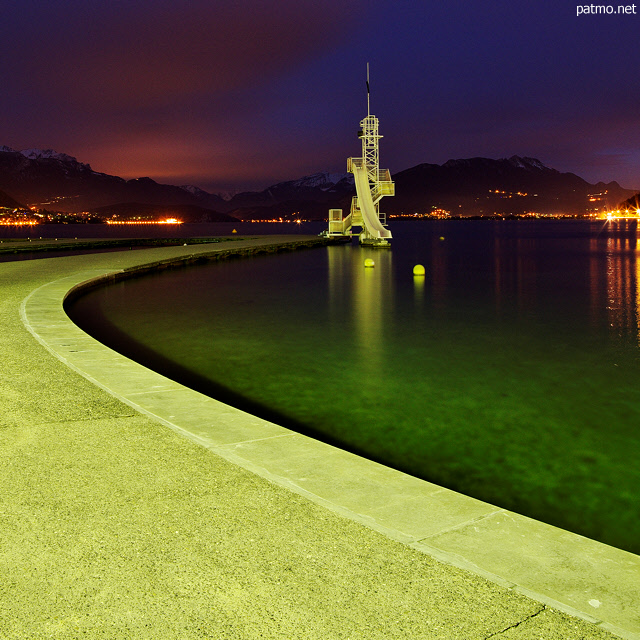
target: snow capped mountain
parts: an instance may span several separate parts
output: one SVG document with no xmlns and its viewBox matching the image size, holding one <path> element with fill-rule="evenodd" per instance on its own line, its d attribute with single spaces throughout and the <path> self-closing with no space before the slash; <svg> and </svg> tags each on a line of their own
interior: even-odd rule
<svg viewBox="0 0 640 640">
<path fill-rule="evenodd" d="M 226 202 L 227 202 L 231 201 L 233 197 L 237 195 L 237 194 L 241 192 L 237 190 L 230 190 L 226 191 L 218 191 L 214 194 Z"/>
<path fill-rule="evenodd" d="M 181 185 L 180 188 L 200 199 L 205 199 L 213 197 L 215 198 L 219 198 L 226 202 L 230 201 L 234 196 L 241 192 L 237 190 L 217 191 L 211 194 L 196 186 L 192 185 Z"/>
<path fill-rule="evenodd" d="M 201 195 L 205 194 L 209 195 L 205 191 L 198 187 L 193 185 L 181 185 L 180 188 L 184 190 L 193 195 Z"/>
<path fill-rule="evenodd" d="M 83 163 L 78 162 L 76 158 L 64 153 L 59 153 L 52 149 L 47 149 L 43 150 L 38 148 L 26 149 L 18 151 L 3 144 L 0 148 L 0 152 L 9 153 L 20 154 L 26 158 L 31 160 L 52 159 L 71 164 L 83 166 L 90 166 Z"/>
<path fill-rule="evenodd" d="M 344 179 L 353 180 L 352 174 L 342 173 L 318 172 L 293 181 L 289 181 L 279 184 L 297 188 L 318 188 L 324 191 L 330 189 Z"/>
<path fill-rule="evenodd" d="M 73 161 L 77 161 L 76 159 L 66 154 L 60 154 L 51 149 L 42 150 L 33 148 L 35 149 L 27 149 L 20 151 L 22 155 L 30 159 L 48 159 L 52 158 L 61 160 L 66 161 L 72 160 Z"/>
<path fill-rule="evenodd" d="M 481 167 L 494 168 L 501 165 L 519 169 L 542 171 L 556 171 L 535 158 L 514 155 L 509 158 L 503 158 L 496 160 L 479 157 L 463 159 L 452 159 L 443 164 L 442 166 L 449 169 L 456 168 L 462 169 L 463 168 Z"/>
<path fill-rule="evenodd" d="M 545 170 L 549 171 L 553 169 L 547 166 L 539 160 L 535 158 L 527 157 L 522 157 L 515 155 L 508 159 L 509 163 L 516 167 L 530 170 L 531 169 Z"/>
<path fill-rule="evenodd" d="M 81 163 L 74 157 L 64 153 L 59 153 L 51 149 L 42 150 L 33 148 L 35 149 L 28 149 L 20 151 L 21 155 L 31 160 L 45 160 L 49 159 L 56 160 L 63 163 L 91 170 L 90 164 Z"/>
</svg>

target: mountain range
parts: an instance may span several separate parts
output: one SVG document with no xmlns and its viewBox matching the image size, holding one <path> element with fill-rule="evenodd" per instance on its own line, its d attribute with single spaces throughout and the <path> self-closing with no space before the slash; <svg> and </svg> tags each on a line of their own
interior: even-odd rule
<svg viewBox="0 0 640 640">
<path fill-rule="evenodd" d="M 55 211 L 68 212 L 88 211 L 103 216 L 119 215 L 125 217 L 137 212 L 149 216 L 180 215 L 184 221 L 213 222 L 223 220 L 271 219 L 280 218 L 326 219 L 329 207 L 349 210 L 351 198 L 355 192 L 352 174 L 319 173 L 273 185 L 261 191 L 236 193 L 231 197 L 210 193 L 191 185 L 176 186 L 159 183 L 147 177 L 128 180 L 96 171 L 71 156 L 51 150 L 32 149 L 20 151 L 0 146 L 0 208 L 4 201 Z M 386 214 L 428 213 L 437 208 L 462 216 L 534 212 L 544 213 L 584 214 L 590 209 L 614 206 L 635 194 L 636 190 L 623 189 L 617 182 L 591 184 L 574 174 L 560 172 L 533 158 L 515 156 L 505 159 L 475 158 L 449 161 L 443 164 L 421 164 L 393 175 L 396 186 L 396 196 L 382 201 Z"/>
<path fill-rule="evenodd" d="M 620 201 L 632 196 L 637 190 L 624 189 L 616 182 L 592 184 L 572 173 L 560 172 L 545 165 L 535 158 L 513 156 L 507 159 L 476 158 L 457 160 L 450 160 L 442 165 L 422 164 L 393 175 L 396 185 L 396 195 L 391 213 L 401 211 L 406 213 L 424 211 L 425 204 L 451 211 L 452 215 L 482 215 L 536 212 L 547 214 L 584 214 L 591 210 L 615 207 Z"/>
</svg>

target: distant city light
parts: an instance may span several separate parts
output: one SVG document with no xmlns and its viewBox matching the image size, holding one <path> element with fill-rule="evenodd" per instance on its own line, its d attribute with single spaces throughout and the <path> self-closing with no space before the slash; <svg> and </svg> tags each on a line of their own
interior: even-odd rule
<svg viewBox="0 0 640 640">
<path fill-rule="evenodd" d="M 309 220 L 297 219 L 293 220 L 280 218 L 274 218 L 272 219 L 256 219 L 246 220 L 243 222 L 258 223 L 291 223 L 300 224 L 303 222 L 309 222 Z"/>
<path fill-rule="evenodd" d="M 640 209 L 636 208 L 636 209 L 615 210 L 611 210 L 606 212 L 600 217 L 609 221 L 616 220 L 640 219 Z"/>
<path fill-rule="evenodd" d="M 183 222 L 175 218 L 168 218 L 163 220 L 105 220 L 106 224 L 113 225 L 148 225 L 171 224 L 182 224 Z"/>
</svg>

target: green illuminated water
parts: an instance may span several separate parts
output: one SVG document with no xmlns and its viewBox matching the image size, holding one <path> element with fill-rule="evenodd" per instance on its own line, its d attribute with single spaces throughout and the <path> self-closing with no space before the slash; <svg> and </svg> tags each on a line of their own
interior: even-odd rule
<svg viewBox="0 0 640 640">
<path fill-rule="evenodd" d="M 634 226 L 604 227 L 602 223 L 568 222 L 452 222 L 397 223 L 391 252 L 343 246 L 218 263 L 148 276 L 92 292 L 76 303 L 71 316 L 91 333 L 161 370 L 209 393 L 295 426 L 409 473 L 503 507 L 640 554 L 640 284 L 640 262 Z M 426 265 L 426 278 L 414 279 L 411 268 L 418 262 Z M 362 267 L 366 257 L 375 259 L 375 269 Z"/>
</svg>

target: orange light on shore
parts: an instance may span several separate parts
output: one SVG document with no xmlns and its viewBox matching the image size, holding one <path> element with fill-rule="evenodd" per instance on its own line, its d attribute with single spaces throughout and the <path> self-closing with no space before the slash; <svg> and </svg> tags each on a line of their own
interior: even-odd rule
<svg viewBox="0 0 640 640">
<path fill-rule="evenodd" d="M 278 218 L 272 219 L 256 219 L 246 220 L 243 222 L 258 223 L 291 223 L 300 224 L 303 222 L 309 222 L 309 220 L 305 220 L 297 219 L 294 220 Z"/>
<path fill-rule="evenodd" d="M 632 210 L 626 209 L 628 210 L 610 210 L 600 217 L 609 221 L 616 220 L 636 220 L 640 219 L 640 209 L 636 209 Z"/>
<path fill-rule="evenodd" d="M 7 221 L 4 220 L 0 221 L 0 226 L 33 226 L 39 224 L 39 222 L 37 221 Z"/>
<path fill-rule="evenodd" d="M 152 220 L 154 221 L 146 220 L 107 220 L 106 223 L 112 225 L 149 225 L 170 224 L 174 224 L 178 225 L 183 223 L 182 221 L 175 218 L 168 218 L 164 220 Z"/>
</svg>

